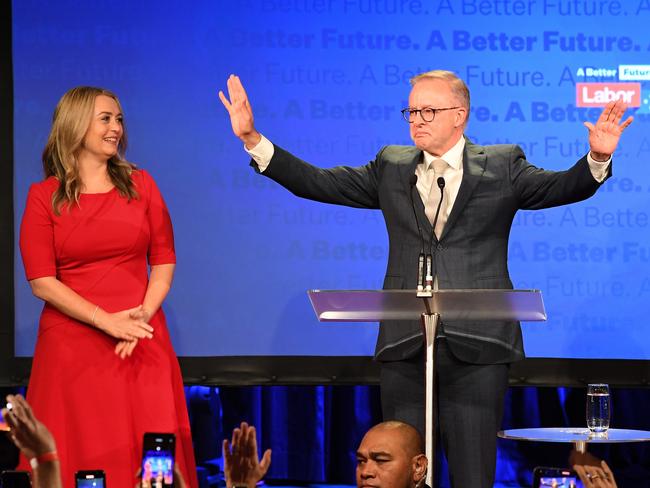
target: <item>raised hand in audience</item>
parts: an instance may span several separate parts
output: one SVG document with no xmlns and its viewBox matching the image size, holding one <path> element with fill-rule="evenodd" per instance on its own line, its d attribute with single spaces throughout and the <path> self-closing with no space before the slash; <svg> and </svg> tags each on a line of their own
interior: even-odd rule
<svg viewBox="0 0 650 488">
<path fill-rule="evenodd" d="M 246 422 L 242 422 L 240 427 L 233 430 L 231 442 L 224 438 L 223 445 L 224 469 L 227 488 L 255 488 L 256 484 L 264 477 L 268 470 L 271 462 L 271 450 L 267 448 L 261 460 L 259 461 L 255 426 L 249 426 Z"/>
<path fill-rule="evenodd" d="M 10 436 L 15 445 L 19 448 L 23 455 L 29 459 L 34 472 L 34 486 L 42 488 L 61 488 L 62 484 L 55 440 L 46 426 L 35 417 L 29 404 L 21 395 L 9 395 L 6 397 L 7 403 L 7 408 L 2 409 L 2 415 L 10 429 Z"/>
<path fill-rule="evenodd" d="M 613 473 L 605 461 L 601 461 L 600 466 L 586 465 L 577 464 L 572 467 L 577 473 L 581 480 L 585 488 L 617 488 Z"/>
<path fill-rule="evenodd" d="M 578 474 L 585 488 L 616 488 L 617 486 L 612 472 L 606 462 L 601 460 L 589 452 L 581 453 L 573 449 L 569 456 L 569 463 Z"/>
</svg>

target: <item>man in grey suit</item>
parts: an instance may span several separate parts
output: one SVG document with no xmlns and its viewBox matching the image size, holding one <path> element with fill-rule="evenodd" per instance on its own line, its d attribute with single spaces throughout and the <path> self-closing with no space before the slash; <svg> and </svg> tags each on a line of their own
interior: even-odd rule
<svg viewBox="0 0 650 488">
<path fill-rule="evenodd" d="M 233 75 L 227 80 L 229 99 L 220 91 L 219 95 L 230 116 L 233 129 L 251 156 L 254 169 L 282 185 L 298 196 L 327 203 L 382 210 L 389 235 L 389 254 L 384 289 L 415 289 L 417 284 L 417 264 L 422 245 L 421 233 L 432 238 L 434 284 L 441 289 L 512 288 L 507 265 L 508 236 L 516 210 L 549 208 L 590 198 L 611 173 L 611 157 L 625 128 L 633 121 L 631 117 L 621 123 L 626 107 L 621 101 L 608 104 L 595 124 L 588 122 L 590 153 L 564 172 L 545 171 L 528 163 L 522 150 L 516 145 L 476 146 L 463 136 L 471 102 L 465 82 L 449 71 L 432 71 L 413 77 L 408 107 L 402 111 L 415 146 L 386 146 L 366 166 L 320 169 L 302 161 L 264 138 L 254 127 L 252 110 L 240 79 Z M 470 321 L 443 323 L 437 335 L 437 401 L 441 441 L 447 458 L 452 486 L 459 488 L 492 487 L 496 462 L 496 433 L 500 427 L 508 378 L 508 364 L 525 357 L 519 323 L 499 322 L 486 327 Z M 396 419 L 415 425 L 423 433 L 424 403 L 423 343 L 419 321 L 381 323 L 374 357 L 381 362 L 381 395 L 384 420 Z"/>
</svg>

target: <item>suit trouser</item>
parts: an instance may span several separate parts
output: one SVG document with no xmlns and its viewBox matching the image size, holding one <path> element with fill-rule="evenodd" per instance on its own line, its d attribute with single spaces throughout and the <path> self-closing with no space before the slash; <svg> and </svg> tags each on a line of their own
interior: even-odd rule
<svg viewBox="0 0 650 488">
<path fill-rule="evenodd" d="M 463 362 L 453 356 L 444 338 L 437 340 L 436 361 L 437 383 L 437 408 L 440 439 L 448 464 L 450 481 L 453 488 L 492 488 L 495 479 L 497 431 L 501 428 L 504 399 L 508 384 L 508 364 L 478 365 Z M 382 363 L 380 380 L 382 408 L 384 420 L 399 420 L 412 424 L 424 435 L 424 405 L 425 401 L 424 378 L 424 352 L 414 358 L 403 361 Z"/>
</svg>

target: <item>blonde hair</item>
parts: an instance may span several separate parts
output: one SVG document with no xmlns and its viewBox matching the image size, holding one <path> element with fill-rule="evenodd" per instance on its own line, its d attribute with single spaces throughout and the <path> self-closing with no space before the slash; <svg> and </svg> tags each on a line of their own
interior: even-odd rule
<svg viewBox="0 0 650 488">
<path fill-rule="evenodd" d="M 441 70 L 434 70 L 422 73 L 415 76 L 410 79 L 411 86 L 424 79 L 433 79 L 446 81 L 449 84 L 453 94 L 467 111 L 466 122 L 469 115 L 470 105 L 470 93 L 468 88 L 464 81 L 451 71 Z"/>
<path fill-rule="evenodd" d="M 116 94 L 101 88 L 82 86 L 73 88 L 64 94 L 55 108 L 51 130 L 43 152 L 42 159 L 45 178 L 53 176 L 59 181 L 59 186 L 52 196 L 52 204 L 55 214 L 59 215 L 61 206 L 79 202 L 82 184 L 79 173 L 77 155 L 92 119 L 96 98 L 101 95 L 107 96 L 115 100 L 121 113 L 122 109 Z M 123 134 L 118 144 L 117 154 L 109 159 L 107 170 L 112 183 L 118 190 L 121 196 L 131 199 L 139 198 L 131 178 L 131 174 L 135 166 L 124 159 L 127 143 L 126 128 L 123 126 Z"/>
</svg>

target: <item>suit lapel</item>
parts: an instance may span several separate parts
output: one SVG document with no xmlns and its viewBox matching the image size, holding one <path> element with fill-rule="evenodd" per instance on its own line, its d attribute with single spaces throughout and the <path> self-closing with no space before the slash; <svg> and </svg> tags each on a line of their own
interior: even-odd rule
<svg viewBox="0 0 650 488">
<path fill-rule="evenodd" d="M 467 203 L 480 180 L 485 170 L 486 160 L 486 156 L 482 146 L 476 145 L 467 140 L 463 157 L 463 175 L 459 191 L 451 211 L 449 218 L 444 227 L 441 240 L 450 232 Z"/>
<path fill-rule="evenodd" d="M 423 159 L 423 151 L 416 151 L 415 156 L 409 160 L 405 160 L 403 164 L 400 165 L 400 176 L 406 192 L 413 201 L 418 219 L 423 232 L 426 235 L 432 235 L 432 227 L 427 217 L 426 217 L 424 204 L 417 190 L 411 187 L 410 182 L 412 175 L 414 175 L 417 165 L 421 163 Z"/>
</svg>

